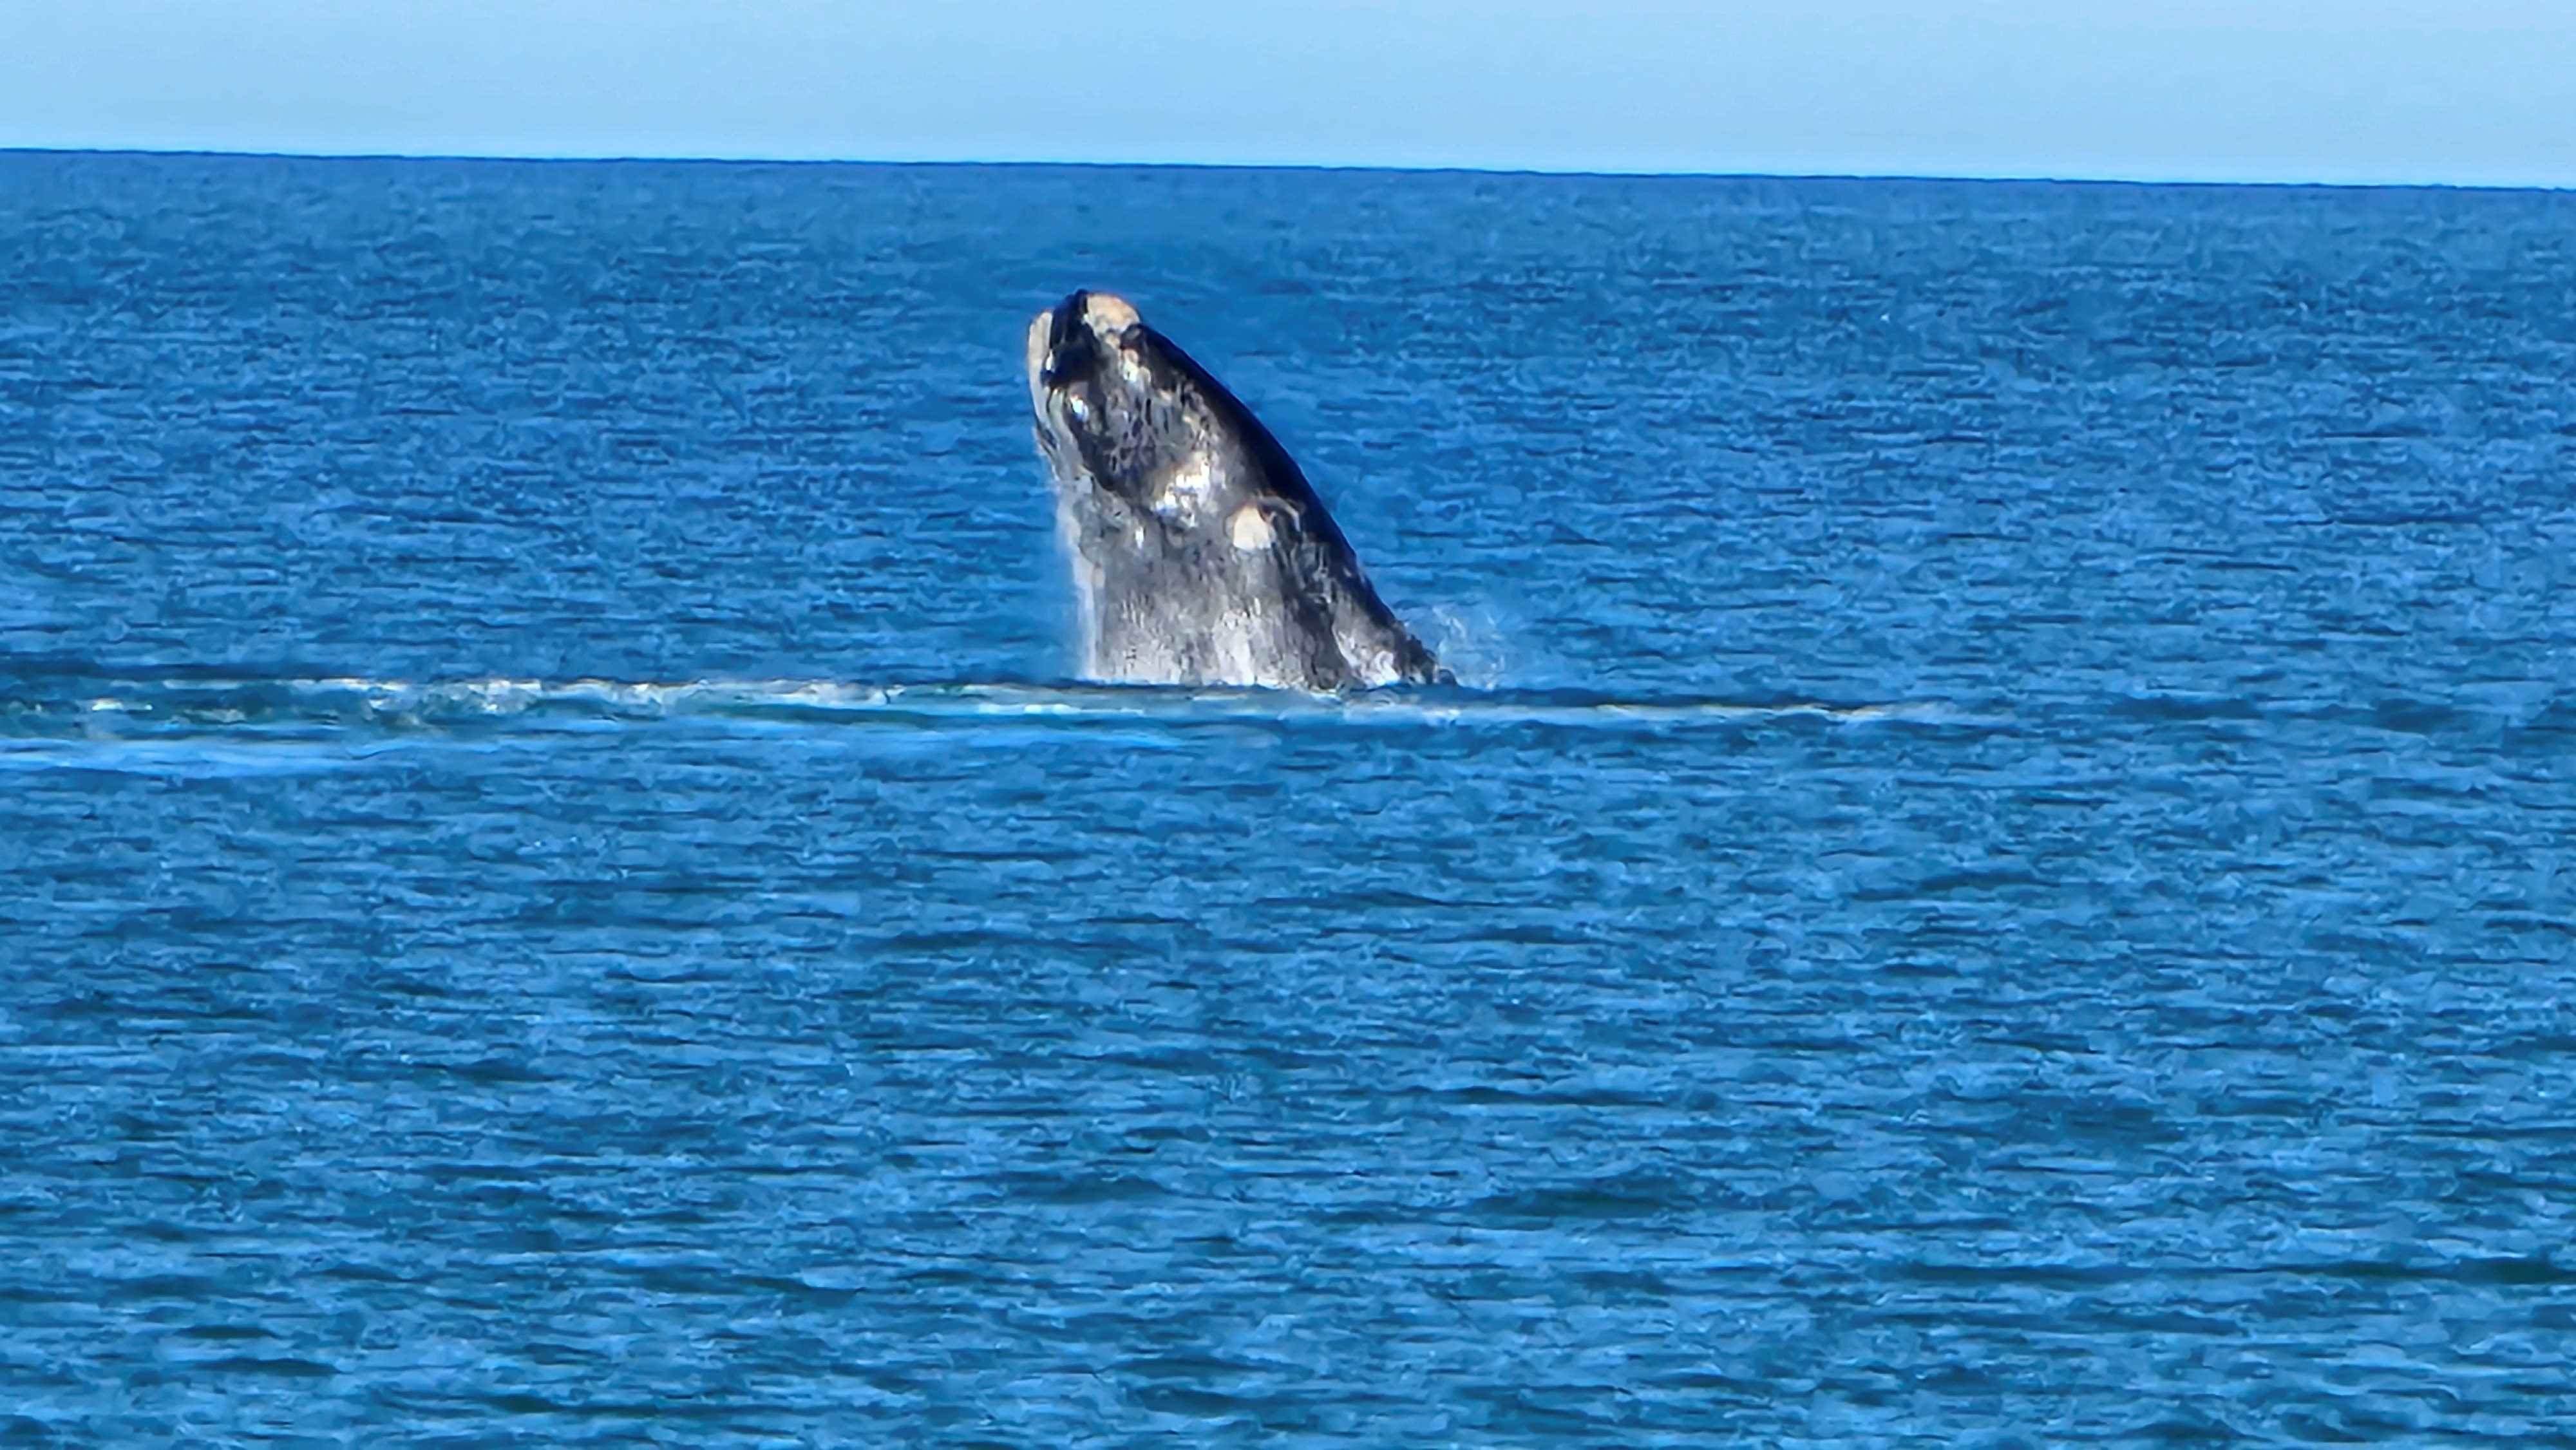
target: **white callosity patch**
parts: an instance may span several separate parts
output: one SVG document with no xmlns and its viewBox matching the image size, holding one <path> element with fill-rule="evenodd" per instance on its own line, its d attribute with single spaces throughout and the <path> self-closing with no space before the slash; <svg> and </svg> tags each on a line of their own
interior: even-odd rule
<svg viewBox="0 0 2576 1450">
<path fill-rule="evenodd" d="M 1095 334 L 1104 338 L 1110 338 L 1136 327 L 1141 319 L 1135 308 L 1122 298 L 1109 293 L 1093 292 L 1086 295 L 1084 306 L 1084 320 Z"/>
<path fill-rule="evenodd" d="M 1121 385 L 1132 393 L 1141 396 L 1154 392 L 1154 380 L 1145 361 L 1136 351 L 1110 340 L 1104 343 L 1104 355 L 1111 359 Z"/>
<path fill-rule="evenodd" d="M 1255 552 L 1267 549 L 1274 543 L 1276 535 L 1270 522 L 1258 505 L 1248 504 L 1235 511 L 1229 523 L 1229 536 L 1234 549 L 1245 552 Z"/>
<path fill-rule="evenodd" d="M 1166 475 L 1153 503 L 1155 512 L 1187 524 L 1195 524 L 1206 508 L 1217 481 L 1209 456 L 1203 451 L 1193 451 Z"/>
<path fill-rule="evenodd" d="M 1150 390 L 1153 381 L 1146 364 L 1137 347 L 1132 345 L 1134 332 L 1142 321 L 1134 307 L 1123 299 L 1110 294 L 1092 293 L 1085 300 L 1083 322 L 1127 387 L 1141 391 Z"/>
</svg>

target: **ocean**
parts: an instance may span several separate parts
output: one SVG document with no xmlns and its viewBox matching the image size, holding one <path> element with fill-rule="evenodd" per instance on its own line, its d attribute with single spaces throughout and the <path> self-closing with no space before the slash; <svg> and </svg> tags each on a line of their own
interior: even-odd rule
<svg viewBox="0 0 2576 1450">
<path fill-rule="evenodd" d="M 1162 169 L 309 160 L 0 154 L 0 1444 L 1529 1445 L 2576 1444 L 2576 194 Z M 1303 464 L 1387 598 L 1459 675 L 1456 686 L 1345 697 L 1091 686 L 1069 678 L 1069 600 L 1019 369 L 1026 319 L 1076 286 L 1117 289 L 1249 402 Z"/>
</svg>

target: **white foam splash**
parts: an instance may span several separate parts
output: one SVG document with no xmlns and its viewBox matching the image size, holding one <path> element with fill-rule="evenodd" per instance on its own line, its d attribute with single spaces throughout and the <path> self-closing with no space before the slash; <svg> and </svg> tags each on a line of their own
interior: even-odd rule
<svg viewBox="0 0 2576 1450">
<path fill-rule="evenodd" d="M 1332 696 L 1279 690 L 1000 683 L 888 684 L 810 679 L 642 681 L 579 678 L 560 681 L 498 676 L 436 681 L 342 677 L 286 680 L 174 680 L 131 684 L 77 704 L 77 710 L 138 725 L 347 724 L 436 727 L 560 712 L 591 719 L 648 721 L 676 717 L 761 717 L 819 721 L 932 721 L 1017 718 L 1068 721 L 1315 721 L 1376 726 L 1504 727 L 1523 724 L 1612 730 L 1803 717 L 1838 723 L 1938 719 L 1968 723 L 1962 714 L 1940 703 L 1749 703 L 1677 698 L 1620 699 L 1471 689 L 1391 690 Z"/>
<path fill-rule="evenodd" d="M 1493 689 L 1512 674 L 1507 644 L 1522 633 L 1508 628 L 1490 603 L 1471 606 L 1439 604 L 1424 612 L 1426 644 L 1462 686 L 1478 689 Z"/>
</svg>

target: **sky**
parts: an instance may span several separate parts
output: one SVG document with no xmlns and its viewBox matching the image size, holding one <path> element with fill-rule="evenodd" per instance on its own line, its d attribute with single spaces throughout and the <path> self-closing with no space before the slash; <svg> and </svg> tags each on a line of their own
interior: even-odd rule
<svg viewBox="0 0 2576 1450">
<path fill-rule="evenodd" d="M 1771 0 L 1694 4 L 1671 0 L 1298 0 L 910 0 L 0 0 L 0 147 L 508 156 L 640 156 L 1421 166 L 1543 170 L 2576 186 L 2576 0 Z"/>
</svg>

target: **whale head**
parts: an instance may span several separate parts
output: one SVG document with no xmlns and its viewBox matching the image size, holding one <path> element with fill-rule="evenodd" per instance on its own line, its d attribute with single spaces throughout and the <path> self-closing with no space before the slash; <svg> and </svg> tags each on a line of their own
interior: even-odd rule
<svg viewBox="0 0 2576 1450">
<path fill-rule="evenodd" d="M 1077 291 L 1031 321 L 1027 341 L 1028 376 L 1038 446 L 1064 485 L 1095 488 L 1171 527 L 1191 528 L 1229 517 L 1263 493 L 1295 507 L 1311 495 L 1292 461 L 1250 412 L 1187 354 L 1144 323 L 1131 303 L 1107 292 Z"/>
<path fill-rule="evenodd" d="M 1110 293 L 1084 290 L 1035 316 L 1026 333 L 1025 363 L 1035 438 L 1054 485 L 1060 534 L 1071 555 L 1086 676 L 1139 683 L 1272 685 L 1328 690 L 1440 679 L 1437 663 L 1379 600 L 1345 539 L 1292 459 L 1249 409 L 1190 356 L 1142 321 L 1134 305 Z"/>
</svg>

